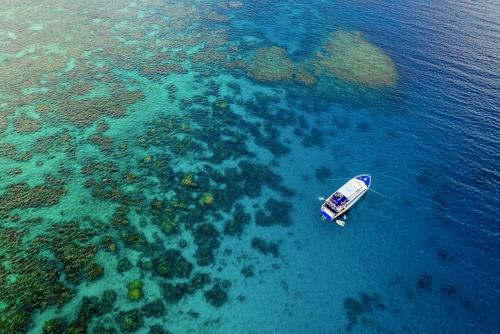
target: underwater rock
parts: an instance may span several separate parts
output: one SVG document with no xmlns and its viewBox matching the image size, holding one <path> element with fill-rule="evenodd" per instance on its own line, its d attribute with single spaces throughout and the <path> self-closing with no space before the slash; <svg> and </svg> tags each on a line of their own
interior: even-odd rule
<svg viewBox="0 0 500 334">
<path fill-rule="evenodd" d="M 134 310 L 126 311 L 118 313 L 117 319 L 117 323 L 119 324 L 120 329 L 124 332 L 134 332 L 138 330 L 143 324 L 143 319 L 140 311 L 135 309 Z"/>
<path fill-rule="evenodd" d="M 247 68 L 247 72 L 250 77 L 262 81 L 283 81 L 291 79 L 295 69 L 294 65 L 288 57 L 286 50 L 275 46 L 265 47 L 257 49 L 253 58 Z"/>
<path fill-rule="evenodd" d="M 152 317 L 157 318 L 161 317 L 166 314 L 166 309 L 162 300 L 160 299 L 156 299 L 151 302 L 143 306 L 141 310 L 146 317 Z"/>
<path fill-rule="evenodd" d="M 391 86 L 395 84 L 397 77 L 395 66 L 390 57 L 382 50 L 365 39 L 359 32 L 336 31 L 331 33 L 326 43 L 316 55 L 313 63 L 319 72 L 324 72 L 332 74 L 344 80 L 353 82 L 371 87 L 376 87 Z"/>
<path fill-rule="evenodd" d="M 255 249 L 261 253 L 265 255 L 271 254 L 275 257 L 279 257 L 279 245 L 276 243 L 271 241 L 267 242 L 265 240 L 256 237 L 251 240 L 251 247 Z"/>
</svg>

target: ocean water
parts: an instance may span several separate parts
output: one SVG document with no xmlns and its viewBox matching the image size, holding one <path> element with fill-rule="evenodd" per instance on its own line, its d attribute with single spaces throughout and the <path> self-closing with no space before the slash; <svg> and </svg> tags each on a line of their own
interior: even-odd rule
<svg viewBox="0 0 500 334">
<path fill-rule="evenodd" d="M 495 333 L 499 331 L 500 294 L 499 199 L 500 135 L 500 6 L 494 2 L 354 1 L 177 1 L 153 0 L 74 3 L 68 0 L 27 2 L 14 0 L 2 5 L 0 16 L 0 333 Z M 370 172 L 374 187 L 347 214 L 345 228 L 320 221 L 320 197 L 326 197 L 352 176 Z"/>
</svg>

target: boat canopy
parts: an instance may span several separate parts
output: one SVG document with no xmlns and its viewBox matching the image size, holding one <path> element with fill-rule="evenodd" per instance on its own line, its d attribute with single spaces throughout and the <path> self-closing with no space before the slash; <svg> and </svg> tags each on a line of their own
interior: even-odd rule
<svg viewBox="0 0 500 334">
<path fill-rule="evenodd" d="M 357 180 L 350 180 L 350 181 L 343 185 L 336 193 L 340 193 L 347 198 L 349 198 L 356 194 L 361 190 L 363 189 L 363 187 L 361 183 L 356 181 Z"/>
</svg>

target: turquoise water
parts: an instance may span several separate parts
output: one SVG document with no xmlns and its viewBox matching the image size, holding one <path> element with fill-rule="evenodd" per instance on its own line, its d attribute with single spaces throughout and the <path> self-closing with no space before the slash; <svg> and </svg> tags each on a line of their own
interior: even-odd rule
<svg viewBox="0 0 500 334">
<path fill-rule="evenodd" d="M 493 333 L 498 331 L 499 289 L 498 205 L 500 53 L 498 41 L 500 7 L 486 2 L 462 3 L 307 1 L 294 2 L 186 1 L 92 1 L 79 4 L 64 0 L 32 4 L 13 0 L 0 11 L 0 251 L 1 264 L 0 333 L 347 333 Z M 319 202 L 352 176 L 370 172 L 374 188 L 348 214 L 345 228 L 320 221 Z"/>
</svg>

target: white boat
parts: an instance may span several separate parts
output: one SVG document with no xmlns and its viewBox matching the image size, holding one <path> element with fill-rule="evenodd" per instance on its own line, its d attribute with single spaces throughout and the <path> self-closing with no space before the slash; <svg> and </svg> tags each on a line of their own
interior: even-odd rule
<svg viewBox="0 0 500 334">
<path fill-rule="evenodd" d="M 321 211 L 323 218 L 332 221 L 343 214 L 361 198 L 363 194 L 367 192 L 371 183 L 371 176 L 368 174 L 362 174 L 351 179 L 326 199 L 321 207 Z"/>
</svg>

